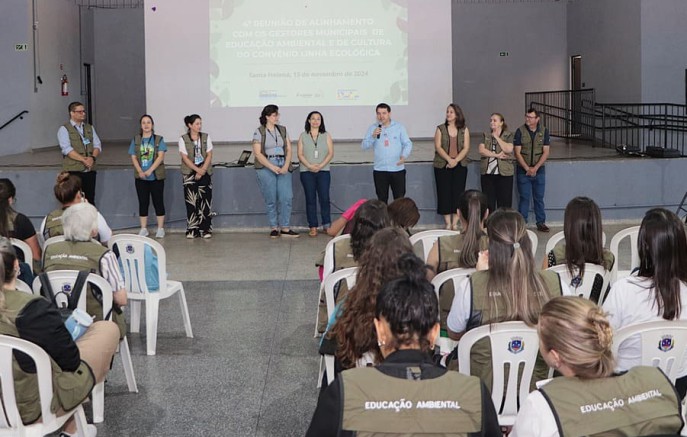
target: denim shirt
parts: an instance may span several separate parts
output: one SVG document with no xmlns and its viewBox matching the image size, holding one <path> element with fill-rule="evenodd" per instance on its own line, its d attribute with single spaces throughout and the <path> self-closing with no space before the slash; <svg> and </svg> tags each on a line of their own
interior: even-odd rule
<svg viewBox="0 0 687 437">
<path fill-rule="evenodd" d="M 407 159 L 412 151 L 412 143 L 407 133 L 405 128 L 402 124 L 392 120 L 388 127 L 383 127 L 379 140 L 373 134 L 374 130 L 378 128 L 379 122 L 370 126 L 361 144 L 363 150 L 374 148 L 374 170 L 379 171 L 384 171 L 395 172 L 404 170 L 404 165 L 396 165 L 401 158 Z"/>
</svg>

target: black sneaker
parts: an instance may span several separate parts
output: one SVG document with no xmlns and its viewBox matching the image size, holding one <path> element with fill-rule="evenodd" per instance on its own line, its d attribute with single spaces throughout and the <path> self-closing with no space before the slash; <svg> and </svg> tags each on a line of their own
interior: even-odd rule
<svg viewBox="0 0 687 437">
<path fill-rule="evenodd" d="M 274 229 L 270 232 L 270 238 L 275 239 L 279 237 L 280 235 L 278 230 Z"/>
<path fill-rule="evenodd" d="M 291 229 L 287 231 L 281 230 L 281 232 L 280 233 L 282 237 L 290 237 L 295 238 L 299 237 L 299 234 Z"/>
<path fill-rule="evenodd" d="M 550 232 L 550 230 L 548 226 L 544 223 L 537 223 L 537 225 L 536 226 L 538 231 L 546 233 Z"/>
</svg>

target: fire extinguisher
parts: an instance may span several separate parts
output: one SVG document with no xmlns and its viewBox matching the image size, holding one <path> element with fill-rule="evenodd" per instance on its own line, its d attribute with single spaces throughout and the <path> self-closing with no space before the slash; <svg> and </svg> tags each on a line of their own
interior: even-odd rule
<svg viewBox="0 0 687 437">
<path fill-rule="evenodd" d="M 68 79 L 66 74 L 63 74 L 62 78 L 61 79 L 61 96 L 67 96 L 69 95 L 68 88 Z"/>
</svg>

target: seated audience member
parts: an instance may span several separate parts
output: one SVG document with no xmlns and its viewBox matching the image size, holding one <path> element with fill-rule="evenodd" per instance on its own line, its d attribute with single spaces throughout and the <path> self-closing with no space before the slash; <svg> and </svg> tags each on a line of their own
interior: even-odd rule
<svg viewBox="0 0 687 437">
<path fill-rule="evenodd" d="M 335 237 L 341 234 L 346 234 L 350 233 L 352 225 L 351 221 L 355 213 L 359 207 L 368 200 L 363 198 L 358 200 L 345 211 L 341 215 L 340 217 L 333 221 L 331 226 L 325 230 L 328 236 Z"/>
<path fill-rule="evenodd" d="M 553 379 L 529 395 L 518 415 L 510 437 L 593 436 L 657 436 L 678 435 L 683 425 L 679 399 L 675 389 L 660 369 L 653 367 L 636 367 L 625 373 L 614 374 L 614 359 L 612 355 L 612 329 L 604 313 L 594 302 L 578 297 L 558 297 L 547 302 L 540 313 L 538 329 L 540 341 L 540 352 L 548 364 L 562 375 Z"/>
<path fill-rule="evenodd" d="M 335 312 L 336 319 L 327 336 L 336 342 L 337 371 L 354 367 L 365 356 L 376 362 L 381 361 L 381 354 L 377 344 L 373 325 L 376 297 L 382 285 L 386 282 L 401 275 L 398 260 L 404 253 L 412 253 L 412 248 L 407 235 L 397 227 L 383 229 L 375 233 L 370 242 L 369 247 L 361 257 L 355 285 L 349 292 Z"/>
<path fill-rule="evenodd" d="M 362 255 L 369 245 L 372 235 L 379 230 L 389 226 L 389 218 L 386 204 L 375 199 L 364 202 L 356 211 L 351 222 L 352 226 L 350 233 L 350 239 L 337 242 L 334 248 L 334 271 L 357 266 Z M 327 313 L 325 297 L 320 295 L 318 332 L 323 333 L 327 325 Z M 341 283 L 338 289 L 336 302 L 338 302 L 347 294 L 348 290 L 345 283 Z M 320 277 L 322 278 L 324 259 L 324 251 L 320 260 L 316 265 L 320 265 Z"/>
<path fill-rule="evenodd" d="M 64 235 L 62 220 L 62 215 L 69 206 L 80 203 L 87 202 L 81 189 L 81 179 L 77 176 L 71 174 L 67 172 L 61 172 L 57 177 L 54 189 L 55 196 L 62 206 L 48 214 L 42 223 L 40 232 L 45 240 L 52 237 Z M 98 211 L 97 216 L 97 233 L 95 238 L 105 246 L 113 234 L 103 216 Z"/>
<path fill-rule="evenodd" d="M 439 332 L 437 299 L 431 284 L 426 280 L 426 273 L 422 261 L 412 254 L 403 254 L 398 261 L 399 277 L 383 284 L 374 304 L 374 335 L 384 361 L 376 366 L 346 370 L 321 395 L 309 428 L 306 435 L 319 437 L 369 434 L 380 435 L 453 435 L 502 437 L 490 393 L 478 378 L 449 371 L 433 364 L 430 354 Z M 445 401 L 449 406 L 442 408 L 434 406 L 437 400 Z M 386 404 L 402 401 L 404 406 L 398 409 Z M 433 407 L 426 407 L 427 401 L 431 402 Z"/>
<path fill-rule="evenodd" d="M 41 347 L 52 358 L 53 396 L 52 411 L 58 414 L 62 411 L 72 410 L 86 399 L 96 383 L 102 382 L 107 374 L 114 353 L 118 344 L 118 329 L 115 323 L 108 321 L 93 322 L 84 335 L 74 342 L 59 313 L 49 300 L 16 290 L 16 273 L 18 262 L 15 251 L 8 239 L 0 237 L 0 275 L 3 283 L 0 295 L 0 334 L 16 337 L 29 341 Z M 15 368 L 14 379 L 16 399 L 22 422 L 29 425 L 41 419 L 41 408 L 38 393 L 35 364 L 23 354 L 15 354 L 19 369 Z M 70 419 L 65 425 L 61 435 L 66 437 L 76 435 L 76 424 L 74 419 Z M 97 431 L 94 425 L 87 425 L 86 436 L 95 436 Z"/>
<path fill-rule="evenodd" d="M 35 229 L 28 217 L 14 210 L 13 206 L 16 201 L 16 188 L 10 179 L 2 178 L 0 181 L 0 236 L 8 238 L 13 238 L 26 242 L 31 249 L 33 256 L 33 260 L 25 260 L 23 253 L 18 254 L 20 262 L 33 263 L 34 270 L 38 270 L 40 266 L 41 254 L 41 249 L 37 239 Z"/>
<path fill-rule="evenodd" d="M 447 319 L 448 335 L 456 341 L 468 330 L 484 325 L 509 321 L 523 321 L 529 326 L 535 326 L 542 307 L 550 298 L 564 294 L 570 294 L 569 289 L 561 282 L 558 274 L 551 271 L 541 271 L 536 268 L 529 237 L 526 231 L 526 225 L 522 217 L 518 212 L 508 209 L 500 209 L 490 216 L 487 222 L 487 230 L 489 241 L 488 251 L 480 252 L 477 269 L 456 293 Z M 491 353 L 489 341 L 486 337 L 475 344 L 471 352 L 471 372 L 481 378 L 491 389 L 492 375 Z M 532 382 L 546 378 L 548 369 L 543 360 L 539 359 Z"/>
<path fill-rule="evenodd" d="M 682 303 L 687 301 L 687 240 L 684 226 L 680 220 L 673 212 L 659 208 L 648 210 L 641 224 L 638 236 L 639 269 L 628 277 L 617 280 L 613 285 L 603 306 L 608 315 L 611 326 L 615 331 L 626 326 L 650 321 L 673 320 L 687 320 L 687 311 L 682 312 Z M 630 369 L 640 364 L 641 350 L 640 340 L 638 336 L 629 339 L 622 344 L 617 357 L 618 368 L 624 370 Z M 674 364 L 679 366 L 678 377 L 675 384 L 681 399 L 685 396 L 687 389 L 687 356 L 682 361 Z"/>
<path fill-rule="evenodd" d="M 121 308 L 127 304 L 127 293 L 120 269 L 115 254 L 100 244 L 91 240 L 97 234 L 97 211 L 94 206 L 87 203 L 78 203 L 66 209 L 62 215 L 65 241 L 54 243 L 46 247 L 43 263 L 45 272 L 57 270 L 76 270 L 93 272 L 103 277 L 111 285 L 113 292 L 113 320 L 119 325 L 121 338 L 126 334 L 126 322 Z M 98 292 L 92 289 L 87 298 L 87 312 L 92 315 L 98 320 L 102 318 L 102 305 L 94 295 Z"/>
<path fill-rule="evenodd" d="M 389 217 L 393 226 L 399 227 L 411 235 L 411 228 L 417 224 L 420 218 L 420 214 L 416 203 L 410 198 L 405 197 L 403 198 L 396 199 L 388 205 L 388 209 Z"/>
<path fill-rule="evenodd" d="M 462 193 L 458 200 L 458 206 L 457 215 L 463 231 L 456 235 L 439 237 L 428 254 L 427 264 L 432 268 L 428 271 L 430 279 L 436 274 L 456 268 L 474 268 L 477 263 L 479 251 L 488 245 L 488 239 L 485 232 L 484 223 L 489 213 L 487 205 L 487 198 L 482 192 L 475 190 L 467 190 Z M 446 330 L 446 319 L 455 294 L 453 281 L 449 281 L 441 287 L 439 302 L 440 306 L 440 320 L 442 332 Z"/>
<path fill-rule="evenodd" d="M 565 239 L 556 244 L 554 248 L 548 253 L 543 262 L 543 268 L 548 268 L 557 265 L 565 264 L 574 282 L 578 282 L 584 274 L 584 263 L 598 264 L 610 272 L 615 260 L 613 253 L 603 247 L 602 226 L 601 214 L 598 206 L 592 199 L 585 197 L 575 197 L 567 204 L 564 215 L 564 235 Z M 603 277 L 597 275 L 594 279 L 594 283 L 590 298 L 597 303 L 603 284 Z"/>
</svg>

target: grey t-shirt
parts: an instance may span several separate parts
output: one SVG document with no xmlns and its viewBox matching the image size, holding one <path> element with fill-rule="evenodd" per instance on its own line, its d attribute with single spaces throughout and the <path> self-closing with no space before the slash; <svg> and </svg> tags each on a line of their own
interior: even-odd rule
<svg viewBox="0 0 687 437">
<path fill-rule="evenodd" d="M 279 155 L 285 156 L 284 146 L 285 142 L 284 138 L 282 138 L 278 128 L 275 127 L 274 132 L 267 129 L 266 128 L 265 148 L 264 152 L 266 156 Z M 262 136 L 259 130 L 260 129 L 256 129 L 253 135 L 253 142 L 262 143 Z"/>
</svg>

